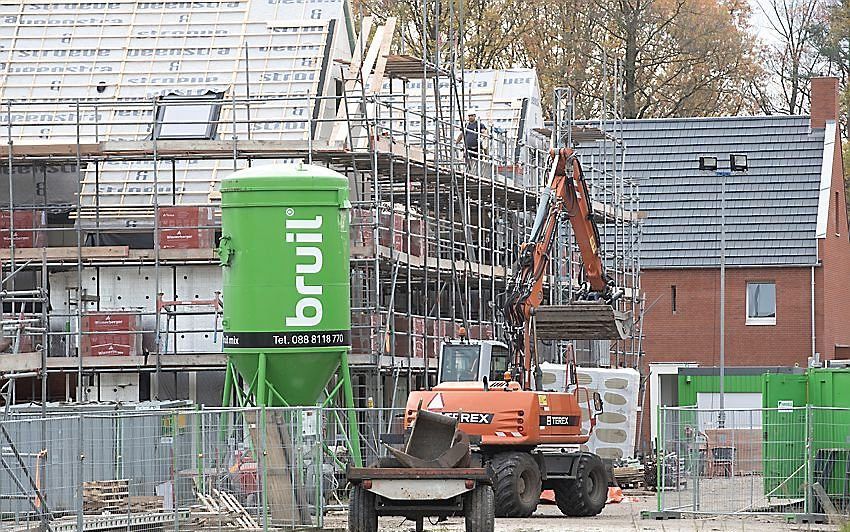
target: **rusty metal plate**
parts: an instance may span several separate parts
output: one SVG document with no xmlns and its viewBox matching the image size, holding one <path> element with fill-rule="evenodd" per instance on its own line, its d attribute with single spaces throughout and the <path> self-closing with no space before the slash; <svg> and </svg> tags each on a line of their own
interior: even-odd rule
<svg viewBox="0 0 850 532">
<path fill-rule="evenodd" d="M 453 445 L 458 421 L 450 417 L 427 411 L 419 410 L 416 417 L 412 431 L 404 451 L 409 456 L 426 461 L 436 460 Z"/>
</svg>

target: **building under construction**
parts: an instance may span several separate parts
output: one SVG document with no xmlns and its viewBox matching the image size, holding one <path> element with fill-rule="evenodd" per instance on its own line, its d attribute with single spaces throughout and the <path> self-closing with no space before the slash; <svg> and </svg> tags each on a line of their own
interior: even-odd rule
<svg viewBox="0 0 850 532">
<path fill-rule="evenodd" d="M 221 276 L 216 247 L 220 224 L 218 183 L 223 176 L 249 166 L 283 162 L 325 165 L 349 176 L 351 203 L 352 365 L 356 396 L 365 404 L 397 406 L 436 369 L 440 341 L 463 325 L 473 338 L 501 338 L 499 301 L 519 246 L 530 232 L 541 186 L 547 181 L 549 146 L 577 146 L 590 185 L 607 268 L 625 294 L 616 305 L 639 315 L 639 203 L 636 184 L 620 172 L 626 153 L 616 121 L 574 123 L 569 91 L 556 91 L 554 121 L 544 123 L 540 91 L 534 69 L 464 71 L 459 65 L 398 55 L 392 41 L 401 30 L 392 18 L 353 17 L 347 1 L 262 2 L 255 0 L 196 2 L 120 1 L 100 3 L 3 4 L 0 51 L 5 58 L 0 76 L 0 133 L 3 157 L 0 224 L 4 353 L 0 360 L 6 404 L 49 401 L 125 401 L 187 399 L 203 404 L 220 404 L 225 363 L 221 342 Z M 573 355 L 584 366 L 638 367 L 641 350 L 641 328 L 625 341 L 560 342 L 547 348 L 547 357 L 557 361 Z M 565 220 L 547 281 L 551 303 L 567 302 L 582 281 L 579 255 Z M 484 124 L 479 155 L 472 157 L 457 140 L 469 111 Z M 617 116 L 618 97 L 610 90 L 602 117 Z M 423 36 L 427 57 L 442 54 Z M 618 86 L 616 69 L 611 69 L 611 87 Z"/>
</svg>

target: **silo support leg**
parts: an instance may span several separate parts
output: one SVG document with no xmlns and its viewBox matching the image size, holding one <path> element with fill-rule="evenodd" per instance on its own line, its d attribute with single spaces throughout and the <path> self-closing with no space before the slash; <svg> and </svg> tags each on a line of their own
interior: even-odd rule
<svg viewBox="0 0 850 532">
<path fill-rule="evenodd" d="M 233 369 L 231 362 L 228 360 L 226 364 L 226 370 L 224 384 L 224 388 L 222 400 L 222 408 L 228 408 L 231 406 L 231 401 L 232 397 L 234 376 Z M 223 412 L 220 414 L 219 421 L 220 441 L 225 442 L 227 434 L 229 430 L 229 412 Z"/>
<path fill-rule="evenodd" d="M 266 380 L 266 354 L 261 352 L 258 356 L 257 384 L 256 397 L 256 406 L 261 407 L 267 405 L 266 388 L 268 384 Z"/>
<path fill-rule="evenodd" d="M 360 437 L 354 400 L 347 352 L 343 352 L 341 356 L 341 369 L 344 396 L 348 415 L 349 439 L 350 452 L 356 467 L 362 467 L 362 462 L 360 444 Z"/>
<path fill-rule="evenodd" d="M 222 402 L 222 406 L 226 408 L 231 406 L 231 400 L 234 376 L 233 372 L 233 368 L 231 363 L 228 359 L 226 366 L 226 370 L 224 384 L 224 388 Z"/>
</svg>

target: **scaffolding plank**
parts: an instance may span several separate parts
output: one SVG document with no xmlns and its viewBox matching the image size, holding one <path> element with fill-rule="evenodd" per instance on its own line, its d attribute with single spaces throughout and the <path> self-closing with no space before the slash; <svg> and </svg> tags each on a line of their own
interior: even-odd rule
<svg viewBox="0 0 850 532">
<path fill-rule="evenodd" d="M 27 259 L 40 260 L 44 258 L 48 260 L 70 260 L 78 258 L 80 255 L 84 259 L 106 259 L 125 258 L 129 256 L 131 250 L 126 246 L 99 246 L 95 247 L 85 247 L 79 248 L 79 253 L 77 247 L 57 247 L 35 248 L 15 248 L 15 259 Z M 10 260 L 11 256 L 11 249 L 0 249 L 0 261 Z"/>
<path fill-rule="evenodd" d="M 161 368 L 166 370 L 223 369 L 226 363 L 226 355 L 219 353 L 209 353 L 209 354 L 161 355 Z M 147 357 L 139 356 L 126 357 L 122 356 L 83 357 L 83 369 L 116 369 L 135 370 L 144 369 L 151 370 L 156 368 L 156 357 L 152 355 Z M 38 371 L 41 367 L 41 352 L 31 352 L 0 357 L 0 372 L 4 373 L 30 371 Z M 49 371 L 74 370 L 78 369 L 78 357 L 47 357 L 47 367 Z"/>
<path fill-rule="evenodd" d="M 172 260 L 176 261 L 185 260 L 219 260 L 214 248 L 200 248 L 198 249 L 161 249 L 157 252 L 160 260 Z M 148 249 L 134 249 L 129 252 L 128 258 L 132 259 L 149 260 L 154 260 L 157 255 L 156 250 Z"/>
<path fill-rule="evenodd" d="M 276 522 L 285 523 L 289 525 L 298 524 L 302 522 L 291 474 L 290 461 L 292 450 L 284 420 L 280 419 L 276 412 L 264 410 L 260 412 L 253 411 L 245 413 L 245 417 L 253 443 L 254 449 L 261 449 L 265 458 L 266 482 L 264 489 L 271 512 L 271 518 Z M 260 430 L 261 420 L 258 415 L 266 415 L 265 432 Z"/>
<path fill-rule="evenodd" d="M 373 16 L 365 16 L 362 21 L 360 29 L 349 66 L 344 78 L 343 94 L 348 94 L 354 91 L 357 85 L 358 72 L 361 70 L 363 59 L 362 55 L 367 46 L 367 41 L 370 34 L 373 21 Z M 337 112 L 337 118 L 333 125 L 329 138 L 332 143 L 339 143 L 344 141 L 347 135 L 347 128 L 346 117 L 353 112 L 347 99 Z"/>
<path fill-rule="evenodd" d="M 152 157 L 155 151 L 159 157 L 195 157 L 209 155 L 221 158 L 232 158 L 235 150 L 238 156 L 245 157 L 254 155 L 271 157 L 305 157 L 311 144 L 314 153 L 350 157 L 349 152 L 333 147 L 325 140 L 317 139 L 310 144 L 307 140 L 298 140 L 284 139 L 278 140 L 250 139 L 240 139 L 233 141 L 207 140 L 165 140 L 156 142 L 156 151 L 152 141 L 108 141 L 97 143 L 81 143 L 79 153 L 82 159 L 111 157 L 115 158 Z M 37 144 L 15 143 L 12 150 L 13 159 L 40 158 L 44 157 L 72 161 L 77 157 L 77 145 L 70 143 Z M 7 158 L 9 152 L 8 145 L 2 144 L 0 148 L 0 155 Z"/>
</svg>

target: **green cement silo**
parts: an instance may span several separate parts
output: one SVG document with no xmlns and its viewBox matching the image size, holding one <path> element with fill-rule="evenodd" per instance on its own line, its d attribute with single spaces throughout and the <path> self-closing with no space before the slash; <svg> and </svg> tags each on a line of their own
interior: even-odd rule
<svg viewBox="0 0 850 532">
<path fill-rule="evenodd" d="M 348 182 L 347 177 L 322 167 L 307 165 L 266 165 L 238 171 L 221 182 L 222 234 L 219 253 L 223 267 L 223 345 L 229 361 L 225 395 L 227 401 L 232 390 L 232 371 L 237 371 L 250 386 L 255 404 L 267 406 L 316 405 L 331 376 L 339 369 L 347 404 L 353 404 L 347 360 L 350 341 L 349 219 Z"/>
</svg>

